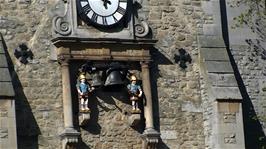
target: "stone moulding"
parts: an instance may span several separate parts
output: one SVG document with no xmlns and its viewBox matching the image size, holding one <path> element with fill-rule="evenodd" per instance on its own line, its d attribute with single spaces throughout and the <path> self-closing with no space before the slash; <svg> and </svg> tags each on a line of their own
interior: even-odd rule
<svg viewBox="0 0 266 149">
<path fill-rule="evenodd" d="M 70 147 L 76 147 L 74 146 L 78 143 L 78 139 L 80 135 L 81 134 L 74 129 L 66 128 L 60 135 L 62 142 L 63 149 L 66 149 Z"/>
<path fill-rule="evenodd" d="M 143 141 L 143 147 L 141 148 L 146 149 L 157 149 L 157 145 L 159 141 L 160 135 L 161 134 L 154 129 L 152 128 L 149 129 L 146 129 L 142 135 Z"/>
</svg>

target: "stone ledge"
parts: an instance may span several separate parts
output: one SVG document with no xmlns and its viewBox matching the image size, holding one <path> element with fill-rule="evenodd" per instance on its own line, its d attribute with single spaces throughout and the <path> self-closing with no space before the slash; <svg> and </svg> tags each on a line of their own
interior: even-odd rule
<svg viewBox="0 0 266 149">
<path fill-rule="evenodd" d="M 199 36 L 199 40 L 198 38 L 199 43 L 199 47 L 206 48 L 213 48 L 211 47 L 218 48 L 224 48 L 226 47 L 223 39 L 221 38 L 223 37 L 217 36 Z"/>
<path fill-rule="evenodd" d="M 212 87 L 211 92 L 212 90 L 212 94 L 216 100 L 231 100 L 233 101 L 238 100 L 242 100 L 242 96 L 241 95 L 238 87 Z"/>
<path fill-rule="evenodd" d="M 234 73 L 233 69 L 230 62 L 228 61 L 207 61 L 205 62 L 206 68 L 208 73 Z"/>
<path fill-rule="evenodd" d="M 204 61 L 229 61 L 229 59 L 227 51 L 225 48 L 201 48 L 200 51 L 200 55 Z"/>
<path fill-rule="evenodd" d="M 210 80 L 211 85 L 215 87 L 238 87 L 237 81 L 236 80 L 234 74 L 222 74 L 208 73 L 208 80 Z"/>
</svg>

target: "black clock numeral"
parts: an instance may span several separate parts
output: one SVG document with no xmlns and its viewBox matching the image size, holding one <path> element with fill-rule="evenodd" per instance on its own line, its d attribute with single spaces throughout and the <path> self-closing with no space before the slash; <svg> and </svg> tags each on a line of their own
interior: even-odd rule
<svg viewBox="0 0 266 149">
<path fill-rule="evenodd" d="M 113 17 L 115 22 L 118 22 L 118 20 L 114 15 Z"/>
<path fill-rule="evenodd" d="M 126 10 L 123 8 L 119 6 L 117 10 L 117 12 L 118 12 L 123 15 L 124 13 L 125 15 Z"/>
<path fill-rule="evenodd" d="M 105 17 L 103 17 L 103 25 L 108 25 L 107 20 L 107 18 Z"/>
<path fill-rule="evenodd" d="M 97 22 L 98 15 L 95 13 L 94 12 L 91 19 L 95 22 Z"/>
<path fill-rule="evenodd" d="M 118 0 L 121 2 L 127 2 L 127 0 Z"/>
<path fill-rule="evenodd" d="M 88 14 L 92 9 L 89 4 L 88 4 L 84 6 L 83 9 L 85 14 Z"/>
</svg>

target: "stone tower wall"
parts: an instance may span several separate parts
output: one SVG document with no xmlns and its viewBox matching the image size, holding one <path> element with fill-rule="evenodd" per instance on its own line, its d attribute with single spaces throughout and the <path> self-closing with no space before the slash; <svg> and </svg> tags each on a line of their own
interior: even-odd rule
<svg viewBox="0 0 266 149">
<path fill-rule="evenodd" d="M 198 0 L 143 0 L 143 9 L 146 13 L 146 17 L 152 29 L 154 38 L 158 39 L 158 43 L 151 50 L 151 54 L 154 61 L 151 64 L 151 77 L 154 106 L 155 127 L 161 134 L 161 139 L 159 145 L 160 149 L 168 148 L 175 149 L 195 148 L 200 149 L 205 147 L 204 127 L 208 130 L 207 126 L 203 126 L 203 115 L 202 100 L 200 92 L 200 84 L 197 36 L 203 32 L 202 24 L 212 24 L 213 20 L 212 16 L 205 15 L 202 10 L 202 1 Z M 60 0 L 0 0 L 0 31 L 3 35 L 11 58 L 14 66 L 12 75 L 16 82 L 15 88 L 16 94 L 16 107 L 18 134 L 18 147 L 22 149 L 38 148 L 55 149 L 61 146 L 59 134 L 63 129 L 61 69 L 59 64 L 51 59 L 50 51 L 55 48 L 51 42 L 51 25 L 52 13 Z M 130 127 L 125 123 L 126 115 L 118 109 L 126 109 L 129 105 L 116 99 L 110 100 L 104 100 L 104 96 L 99 93 L 102 98 L 94 98 L 92 103 L 97 111 L 97 121 L 91 124 L 88 129 L 80 128 L 82 136 L 82 142 L 80 142 L 80 148 L 93 148 L 97 149 L 118 148 L 124 149 L 126 148 L 139 149 L 142 147 L 141 136 L 143 129 L 143 123 L 139 124 L 137 128 Z M 34 58 L 32 62 L 25 65 L 20 63 L 14 56 L 13 51 L 19 44 L 25 42 L 34 54 Z M 191 64 L 187 63 L 188 68 L 182 69 L 174 60 L 174 54 L 179 54 L 179 48 L 183 48 L 189 53 L 192 58 Z M 115 96 L 119 98 L 120 95 L 112 94 L 107 97 Z M 211 112 L 206 109 L 205 113 Z"/>
</svg>

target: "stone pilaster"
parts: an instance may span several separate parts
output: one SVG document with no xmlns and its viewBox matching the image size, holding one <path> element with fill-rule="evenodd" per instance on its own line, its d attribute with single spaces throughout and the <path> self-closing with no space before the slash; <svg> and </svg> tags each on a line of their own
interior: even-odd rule
<svg viewBox="0 0 266 149">
<path fill-rule="evenodd" d="M 144 104 L 144 108 L 145 126 L 145 130 L 143 134 L 144 141 L 143 144 L 143 148 L 148 149 L 155 149 L 158 143 L 158 142 L 160 135 L 154 128 L 153 111 L 152 107 L 153 107 L 151 88 L 150 79 L 150 73 L 149 66 L 148 62 L 141 62 L 142 78 L 143 88 L 145 101 Z"/>
<path fill-rule="evenodd" d="M 64 123 L 64 131 L 60 134 L 62 141 L 62 145 L 63 149 L 70 148 L 75 148 L 75 146 L 78 142 L 78 138 L 80 134 L 77 130 L 74 129 L 73 122 L 72 98 L 71 91 L 70 79 L 69 64 L 69 60 L 66 58 L 58 56 L 61 58 L 59 58 L 61 65 L 62 77 L 63 101 L 63 105 Z"/>
</svg>

